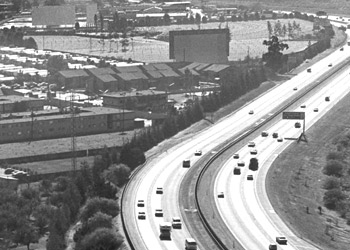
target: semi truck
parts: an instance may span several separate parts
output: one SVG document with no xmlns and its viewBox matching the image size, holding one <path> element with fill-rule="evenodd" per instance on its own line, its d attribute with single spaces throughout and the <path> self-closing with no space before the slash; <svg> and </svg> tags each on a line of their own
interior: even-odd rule
<svg viewBox="0 0 350 250">
<path fill-rule="evenodd" d="M 159 224 L 160 230 L 160 239 L 169 239 L 170 241 L 171 237 L 171 232 L 172 224 L 169 222 L 162 222 Z"/>
</svg>

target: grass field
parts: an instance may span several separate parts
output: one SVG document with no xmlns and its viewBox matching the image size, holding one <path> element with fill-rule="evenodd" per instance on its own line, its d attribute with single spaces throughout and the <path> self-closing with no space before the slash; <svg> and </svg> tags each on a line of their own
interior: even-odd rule
<svg viewBox="0 0 350 250">
<path fill-rule="evenodd" d="M 169 58 L 169 43 L 152 39 L 146 39 L 139 37 L 134 37 L 129 44 L 128 51 L 123 52 L 118 38 L 116 41 L 107 39 L 103 42 L 99 39 L 73 36 L 35 36 L 34 38 L 38 45 L 39 49 L 50 49 L 75 53 L 91 54 L 97 56 L 112 56 L 125 59 L 131 58 L 136 61 L 153 62 L 164 62 L 171 61 Z M 267 51 L 267 47 L 262 44 L 263 40 L 266 40 L 268 36 L 267 24 L 267 20 L 263 21 L 235 22 L 228 22 L 227 25 L 231 32 L 231 36 L 229 60 L 233 61 L 241 59 L 242 60 L 248 55 L 253 58 L 260 57 Z M 185 30 L 198 29 L 197 25 L 192 25 L 176 25 L 138 28 L 139 30 L 158 31 L 166 34 L 171 30 Z M 312 23 L 304 20 L 292 19 L 281 19 L 280 22 L 287 25 L 290 21 L 292 24 L 294 20 L 301 26 L 301 34 L 307 34 L 312 33 Z M 290 48 L 284 53 L 289 53 L 302 50 L 308 45 L 308 41 L 303 41 L 299 42 L 293 41 L 286 41 Z M 219 22 L 201 24 L 201 29 L 208 29 L 219 28 Z M 273 28 L 277 20 L 270 20 Z M 220 28 L 225 28 L 227 23 L 223 23 Z"/>
</svg>

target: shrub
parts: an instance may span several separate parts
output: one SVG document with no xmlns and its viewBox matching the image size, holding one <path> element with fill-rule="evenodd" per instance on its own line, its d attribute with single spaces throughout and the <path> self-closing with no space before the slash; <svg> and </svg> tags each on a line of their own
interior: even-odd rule
<svg viewBox="0 0 350 250">
<path fill-rule="evenodd" d="M 332 177 L 329 177 L 325 180 L 323 184 L 323 188 L 328 190 L 335 189 L 339 189 L 340 187 L 340 182 L 338 178 L 336 177 L 330 176 Z"/>
<path fill-rule="evenodd" d="M 332 189 L 327 191 L 326 191 L 324 195 L 323 200 L 325 207 L 329 209 L 336 209 L 338 204 L 344 199 L 346 198 L 346 197 L 343 192 L 339 189 Z"/>
<path fill-rule="evenodd" d="M 336 160 L 329 160 L 326 165 L 323 169 L 323 173 L 330 176 L 334 176 L 341 177 L 343 174 L 343 165 L 340 161 Z"/>
</svg>

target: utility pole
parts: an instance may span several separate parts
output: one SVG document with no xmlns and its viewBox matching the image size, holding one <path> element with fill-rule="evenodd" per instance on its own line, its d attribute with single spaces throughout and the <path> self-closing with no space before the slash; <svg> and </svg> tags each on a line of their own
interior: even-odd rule
<svg viewBox="0 0 350 250">
<path fill-rule="evenodd" d="M 76 170 L 76 136 L 75 125 L 75 121 L 76 111 L 74 105 L 74 93 L 72 90 L 70 100 L 70 109 L 71 115 L 70 113 L 71 123 L 71 152 L 72 156 L 71 160 L 72 164 L 73 176 L 75 176 Z"/>
</svg>

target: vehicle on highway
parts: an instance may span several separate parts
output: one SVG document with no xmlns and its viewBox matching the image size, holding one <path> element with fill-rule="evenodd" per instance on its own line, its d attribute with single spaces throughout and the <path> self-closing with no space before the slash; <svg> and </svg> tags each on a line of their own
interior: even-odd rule
<svg viewBox="0 0 350 250">
<path fill-rule="evenodd" d="M 267 137 L 268 136 L 268 132 L 267 131 L 263 131 L 261 134 L 262 137 Z"/>
<path fill-rule="evenodd" d="M 318 108 L 313 108 L 315 109 L 312 111 L 317 112 L 320 110 Z"/>
<path fill-rule="evenodd" d="M 272 137 L 274 138 L 278 138 L 278 133 L 276 132 L 274 133 L 273 133 Z"/>
<path fill-rule="evenodd" d="M 277 142 L 283 142 L 283 138 L 282 137 L 278 137 L 280 138 L 277 138 Z"/>
<path fill-rule="evenodd" d="M 326 98 L 325 96 L 325 101 L 330 101 L 330 97 L 328 95 Z"/>
<path fill-rule="evenodd" d="M 181 229 L 182 227 L 182 223 L 180 217 L 173 217 L 172 220 L 172 227 L 175 229 Z"/>
<path fill-rule="evenodd" d="M 332 67 L 332 63 L 331 62 L 328 66 L 328 67 Z"/>
<path fill-rule="evenodd" d="M 251 158 L 250 161 L 249 166 L 249 170 L 256 171 L 258 170 L 259 166 L 258 159 L 254 157 L 255 158 Z"/>
<path fill-rule="evenodd" d="M 296 122 L 295 124 L 295 128 L 301 128 L 301 123 L 300 122 Z"/>
<path fill-rule="evenodd" d="M 196 156 L 201 156 L 202 155 L 202 151 L 200 150 L 196 150 L 194 154 Z"/>
<path fill-rule="evenodd" d="M 233 171 L 233 174 L 236 175 L 240 175 L 241 173 L 241 169 L 237 167 L 235 167 Z"/>
<path fill-rule="evenodd" d="M 138 219 L 143 220 L 147 219 L 146 218 L 146 216 L 145 212 L 139 212 L 138 215 Z"/>
<path fill-rule="evenodd" d="M 145 204 L 144 200 L 138 200 L 137 206 L 140 207 L 144 207 L 145 205 Z"/>
<path fill-rule="evenodd" d="M 255 142 L 251 141 L 249 142 L 248 143 L 248 147 L 255 147 Z"/>
<path fill-rule="evenodd" d="M 156 194 L 163 194 L 163 188 L 161 187 L 157 187 L 156 192 Z"/>
<path fill-rule="evenodd" d="M 156 209 L 155 212 L 155 216 L 158 217 L 163 217 L 163 210 L 161 209 Z"/>
<path fill-rule="evenodd" d="M 171 239 L 171 232 L 172 224 L 169 222 L 161 222 L 160 224 L 159 222 L 160 234 L 160 239 Z"/>
<path fill-rule="evenodd" d="M 184 161 L 183 159 L 183 167 L 185 168 L 189 168 L 190 166 L 190 160 L 189 159 L 185 159 Z"/>
<path fill-rule="evenodd" d="M 239 159 L 239 154 L 237 153 L 236 152 L 233 156 L 234 159 Z"/>
<path fill-rule="evenodd" d="M 224 192 L 219 192 L 218 194 L 218 198 L 224 198 Z"/>
<path fill-rule="evenodd" d="M 253 175 L 247 175 L 247 180 L 253 180 Z"/>
<path fill-rule="evenodd" d="M 252 149 L 250 152 L 250 154 L 255 155 L 258 153 L 256 149 Z"/>
<path fill-rule="evenodd" d="M 306 106 L 307 105 L 303 104 L 299 107 L 304 108 L 306 108 Z"/>
<path fill-rule="evenodd" d="M 295 91 L 299 88 L 296 87 L 294 87 L 293 90 Z"/>
<path fill-rule="evenodd" d="M 311 73 L 311 68 L 308 68 L 307 71 L 309 73 Z"/>
<path fill-rule="evenodd" d="M 277 245 L 273 243 L 269 245 L 269 250 L 277 250 Z"/>
<path fill-rule="evenodd" d="M 196 241 L 192 238 L 186 238 L 185 241 L 185 250 L 197 250 L 197 245 Z"/>
<path fill-rule="evenodd" d="M 246 166 L 245 165 L 245 162 L 242 160 L 241 160 L 237 162 L 237 166 L 242 167 Z"/>
<path fill-rule="evenodd" d="M 252 114 L 254 114 L 254 112 L 255 111 L 251 110 L 249 112 L 250 116 Z"/>
<path fill-rule="evenodd" d="M 282 236 L 278 236 L 280 237 L 276 237 L 276 242 L 279 244 L 287 244 L 287 240 L 286 237 Z"/>
</svg>

